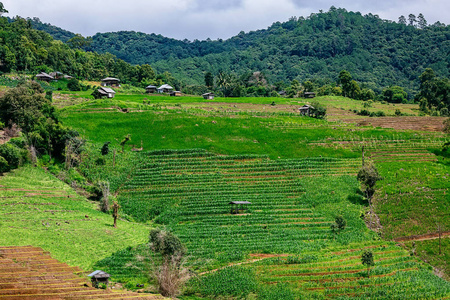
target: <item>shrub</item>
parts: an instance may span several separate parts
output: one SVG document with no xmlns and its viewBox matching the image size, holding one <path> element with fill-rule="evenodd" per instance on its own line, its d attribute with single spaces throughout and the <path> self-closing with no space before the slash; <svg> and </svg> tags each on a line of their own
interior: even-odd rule
<svg viewBox="0 0 450 300">
<path fill-rule="evenodd" d="M 9 170 L 17 168 L 20 164 L 22 160 L 21 152 L 20 149 L 15 146 L 8 143 L 0 145 L 0 156 L 4 158 L 7 162 L 9 166 Z"/>
<path fill-rule="evenodd" d="M 0 157 L 0 174 L 4 172 L 8 172 L 10 169 L 8 162 L 7 163 L 6 159 L 1 156 Z"/>
<path fill-rule="evenodd" d="M 81 87 L 78 80 L 74 78 L 73 78 L 68 81 L 67 88 L 71 91 L 81 91 Z"/>
</svg>

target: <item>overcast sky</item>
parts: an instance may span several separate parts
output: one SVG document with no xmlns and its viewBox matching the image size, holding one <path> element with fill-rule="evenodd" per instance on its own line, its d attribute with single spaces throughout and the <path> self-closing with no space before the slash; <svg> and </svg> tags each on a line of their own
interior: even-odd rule
<svg viewBox="0 0 450 300">
<path fill-rule="evenodd" d="M 226 39 L 235 35 L 242 31 L 246 32 L 266 28 L 276 21 L 284 22 L 293 16 L 301 16 L 306 17 L 321 10 L 326 11 L 332 6 L 356 12 L 378 14 L 380 18 L 397 21 L 399 16 L 403 15 L 407 18 L 410 13 L 417 15 L 422 12 L 429 24 L 439 21 L 446 24 L 450 24 L 450 0 L 380 0 L 376 1 L 366 0 L 343 0 L 339 1 L 321 0 L 144 0 L 127 0 L 123 1 L 111 0 L 2 0 L 4 7 L 10 12 L 5 16 L 38 17 L 42 21 L 85 36 L 91 36 L 98 32 L 108 32 L 124 30 L 131 30 L 157 34 L 178 39 L 201 40 L 208 38 L 215 39 L 219 38 Z"/>
</svg>

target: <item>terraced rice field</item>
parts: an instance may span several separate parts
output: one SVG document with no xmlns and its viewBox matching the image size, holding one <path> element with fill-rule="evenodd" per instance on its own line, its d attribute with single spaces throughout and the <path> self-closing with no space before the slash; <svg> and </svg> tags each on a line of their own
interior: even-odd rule
<svg viewBox="0 0 450 300">
<path fill-rule="evenodd" d="M 416 258 L 411 256 L 408 252 L 390 243 L 379 242 L 356 245 L 349 245 L 348 249 L 315 252 L 308 255 L 271 258 L 259 261 L 253 264 L 256 268 L 258 277 L 265 284 L 272 285 L 284 283 L 289 285 L 296 292 L 298 299 L 433 299 L 444 299 L 450 295 L 450 285 L 442 279 L 433 276 L 428 268 L 424 267 Z M 370 271 L 370 276 L 367 275 L 367 269 L 361 263 L 361 255 L 364 250 L 369 250 L 373 252 L 375 265 Z"/>
<path fill-rule="evenodd" d="M 185 243 L 191 254 L 197 257 L 217 257 L 230 255 L 236 251 L 243 253 L 263 251 L 285 252 L 289 253 L 305 247 L 318 247 L 332 237 L 329 229 L 336 212 L 321 207 L 342 202 L 355 191 L 350 188 L 341 189 L 337 186 L 348 186 L 349 182 L 356 184 L 354 177 L 361 163 L 360 159 L 344 159 L 314 158 L 291 160 L 271 160 L 266 157 L 242 155 L 234 156 L 217 156 L 202 150 L 186 151 L 163 151 L 141 154 L 142 163 L 119 190 L 119 200 L 124 211 L 140 221 L 145 221 L 156 217 L 156 222 L 168 224 Z M 238 214 L 231 214 L 230 201 L 248 201 L 252 203 L 247 209 Z M 359 219 L 349 231 L 354 233 L 364 226 Z M 347 213 L 357 215 L 358 206 L 354 205 Z M 357 239 L 362 238 L 366 233 L 354 234 Z M 325 204 L 325 199 L 331 202 Z"/>
<path fill-rule="evenodd" d="M 0 246 L 0 299 L 17 300 L 31 299 L 36 300 L 71 299 L 147 299 L 151 300 L 164 299 L 164 297 L 156 295 L 147 295 L 123 291 L 107 289 L 105 290 L 93 288 L 81 269 L 77 267 L 71 267 L 53 258 L 39 247 L 26 246 L 18 247 L 14 246 L 8 247 Z"/>
</svg>

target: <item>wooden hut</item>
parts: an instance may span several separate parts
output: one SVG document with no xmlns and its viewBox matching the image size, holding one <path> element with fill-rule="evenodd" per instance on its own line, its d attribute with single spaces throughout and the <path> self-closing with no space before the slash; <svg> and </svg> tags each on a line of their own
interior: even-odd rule
<svg viewBox="0 0 450 300">
<path fill-rule="evenodd" d="M 51 76 L 55 79 L 57 80 L 60 79 L 64 78 L 64 74 L 62 72 L 56 71 L 55 72 L 51 72 L 50 75 Z"/>
<path fill-rule="evenodd" d="M 148 85 L 145 89 L 146 89 L 146 93 L 155 93 L 157 91 L 157 87 L 152 85 Z"/>
<path fill-rule="evenodd" d="M 314 98 L 316 95 L 316 93 L 314 92 L 304 92 L 303 95 L 304 98 Z"/>
<path fill-rule="evenodd" d="M 44 72 L 42 72 L 40 73 L 35 76 L 37 80 L 50 82 L 51 81 L 55 80 L 56 79 L 52 76 Z"/>
<path fill-rule="evenodd" d="M 305 104 L 304 106 L 303 104 L 303 106 L 299 108 L 299 111 L 301 115 L 305 115 L 310 116 L 312 108 L 313 109 L 315 108 L 310 105 Z"/>
<path fill-rule="evenodd" d="M 203 98 L 207 100 L 213 100 L 214 98 L 214 93 L 204 93 L 206 94 L 202 94 Z"/>
<path fill-rule="evenodd" d="M 116 92 L 110 88 L 105 87 L 101 87 L 92 93 L 92 97 L 93 95 L 95 99 L 106 98 L 114 98 Z"/>
<path fill-rule="evenodd" d="M 170 96 L 181 96 L 182 95 L 181 91 L 174 91 L 170 93 Z"/>
<path fill-rule="evenodd" d="M 173 89 L 173 87 L 167 84 L 163 84 L 165 85 L 162 85 L 157 89 L 158 93 L 170 93 Z"/>
<path fill-rule="evenodd" d="M 243 212 L 247 210 L 247 209 L 246 205 L 250 205 L 252 203 L 248 201 L 232 201 L 228 204 L 231 205 L 230 213 L 233 214 L 238 214 Z"/>
<path fill-rule="evenodd" d="M 109 77 L 108 77 L 101 80 L 101 86 L 105 86 L 120 87 L 120 79 Z"/>
<path fill-rule="evenodd" d="M 97 270 L 88 275 L 88 277 L 91 277 L 91 280 L 93 287 L 97 287 L 101 284 L 103 284 L 108 285 L 110 274 L 100 270 Z"/>
</svg>

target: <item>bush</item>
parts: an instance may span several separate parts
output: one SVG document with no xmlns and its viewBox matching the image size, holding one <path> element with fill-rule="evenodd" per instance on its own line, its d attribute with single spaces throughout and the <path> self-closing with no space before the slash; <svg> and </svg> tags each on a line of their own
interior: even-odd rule
<svg viewBox="0 0 450 300">
<path fill-rule="evenodd" d="M 71 91 L 81 91 L 81 87 L 79 81 L 77 79 L 73 78 L 68 81 L 67 88 Z"/>
<path fill-rule="evenodd" d="M 1 156 L 0 157 L 0 174 L 4 172 L 8 172 L 10 169 L 8 162 L 7 163 L 6 159 Z"/>
<path fill-rule="evenodd" d="M 22 157 L 20 149 L 15 146 L 8 143 L 0 145 L 0 156 L 4 158 L 7 162 L 9 166 L 9 170 L 17 168 L 21 163 L 22 159 Z"/>
</svg>

